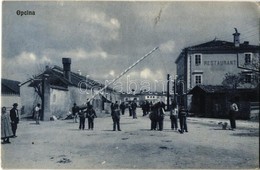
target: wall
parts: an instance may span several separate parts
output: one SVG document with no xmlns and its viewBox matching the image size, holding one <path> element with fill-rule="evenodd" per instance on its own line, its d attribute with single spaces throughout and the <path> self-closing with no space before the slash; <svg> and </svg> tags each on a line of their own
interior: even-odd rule
<svg viewBox="0 0 260 170">
<path fill-rule="evenodd" d="M 240 65 L 243 65 L 244 61 L 244 53 L 239 53 L 239 59 L 237 62 L 237 54 L 204 54 L 202 53 L 201 63 L 200 65 L 195 65 L 195 54 L 201 54 L 201 53 L 193 53 L 191 57 L 191 73 L 190 77 L 191 81 L 191 85 L 190 89 L 196 86 L 195 81 L 195 75 L 202 75 L 202 84 L 207 85 L 221 85 L 226 73 L 231 73 L 235 74 L 239 73 L 244 70 L 239 68 L 238 69 L 237 64 L 238 61 Z M 257 54 L 252 55 L 256 57 Z"/>
<path fill-rule="evenodd" d="M 9 111 L 13 106 L 14 103 L 18 103 L 18 108 L 20 115 L 21 113 L 21 109 L 22 107 L 21 100 L 20 96 L 16 95 L 8 95 L 2 94 L 1 97 L 1 107 L 5 107 L 7 108 L 7 112 L 9 112 Z"/>
<path fill-rule="evenodd" d="M 41 103 L 41 100 L 37 93 L 33 90 L 35 89 L 31 87 L 28 87 L 28 84 L 26 84 L 22 86 L 21 85 L 20 89 L 21 105 L 19 106 L 24 106 L 24 115 L 23 115 L 24 117 L 31 116 L 32 114 L 33 108 L 38 104 L 36 103 Z"/>
</svg>

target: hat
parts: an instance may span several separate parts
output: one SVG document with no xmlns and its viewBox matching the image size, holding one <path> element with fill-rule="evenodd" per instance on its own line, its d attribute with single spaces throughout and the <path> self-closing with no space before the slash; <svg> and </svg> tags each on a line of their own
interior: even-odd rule
<svg viewBox="0 0 260 170">
<path fill-rule="evenodd" d="M 16 103 L 14 103 L 13 106 L 18 106 L 18 104 Z"/>
</svg>

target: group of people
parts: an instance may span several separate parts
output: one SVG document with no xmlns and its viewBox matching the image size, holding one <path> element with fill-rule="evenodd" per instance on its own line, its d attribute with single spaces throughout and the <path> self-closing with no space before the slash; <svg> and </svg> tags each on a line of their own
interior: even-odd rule
<svg viewBox="0 0 260 170">
<path fill-rule="evenodd" d="M 17 126 L 19 122 L 19 117 L 18 108 L 17 110 L 18 104 L 16 103 L 14 103 L 12 109 L 10 110 L 10 114 L 7 113 L 7 109 L 6 107 L 2 107 L 1 122 L 1 134 L 2 144 L 9 144 L 11 143 L 9 139 L 10 138 L 14 137 L 13 138 L 17 137 L 16 134 Z"/>
<path fill-rule="evenodd" d="M 149 115 L 149 117 L 151 121 L 151 130 L 157 130 L 162 131 L 163 129 L 163 125 L 165 113 L 166 109 L 165 108 L 166 106 L 164 102 L 160 100 L 160 101 L 153 104 L 153 103 L 146 101 L 140 105 L 143 111 L 143 116 L 150 114 Z M 174 101 L 170 106 L 170 112 L 171 126 L 172 130 L 177 130 L 181 133 L 188 132 L 186 118 L 188 114 L 188 111 L 184 108 L 186 107 L 182 106 L 181 105 L 179 109 L 178 106 Z M 126 106 L 124 102 L 123 102 L 119 105 L 117 100 L 115 103 L 111 103 L 111 115 L 113 122 L 113 131 L 117 131 L 115 130 L 121 131 L 120 126 L 120 110 L 122 115 L 124 115 Z M 137 106 L 135 99 L 134 101 L 130 101 L 128 106 L 129 110 L 129 116 L 133 116 L 133 120 L 137 118 L 136 114 L 136 110 Z M 178 124 L 177 120 L 179 119 L 180 123 L 180 129 L 178 129 Z"/>
<path fill-rule="evenodd" d="M 128 104 L 126 104 L 123 102 L 119 105 L 119 109 L 120 109 L 122 115 L 124 115 L 125 111 L 125 110 L 128 106 L 129 112 L 129 116 L 132 117 L 134 118 L 132 119 L 137 119 L 136 108 L 137 110 L 137 104 L 135 100 L 131 101 L 130 100 Z M 113 103 L 111 103 L 111 106 L 115 104 Z M 111 113 L 112 111 L 112 106 L 111 108 Z M 116 103 L 118 104 L 117 100 Z"/>
<path fill-rule="evenodd" d="M 88 128 L 89 130 L 93 130 L 94 128 L 94 119 L 98 117 L 97 116 L 95 110 L 94 110 L 92 105 L 88 102 L 87 104 L 87 108 L 85 109 L 80 109 L 75 102 L 72 108 L 72 114 L 74 118 L 74 122 L 77 123 L 78 116 L 79 118 L 79 128 L 80 130 L 84 130 L 85 128 L 85 120 L 87 117 L 88 121 Z"/>
</svg>

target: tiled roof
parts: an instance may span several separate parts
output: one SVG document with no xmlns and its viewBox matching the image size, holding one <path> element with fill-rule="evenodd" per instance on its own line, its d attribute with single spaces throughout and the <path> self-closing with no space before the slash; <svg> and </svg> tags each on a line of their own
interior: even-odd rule
<svg viewBox="0 0 260 170">
<path fill-rule="evenodd" d="M 211 41 L 197 45 L 189 47 L 186 48 L 190 50 L 195 50 L 210 49 L 208 50 L 213 49 L 247 49 L 258 48 L 259 51 L 259 47 L 260 46 L 250 45 L 246 43 L 240 43 L 239 47 L 235 47 L 234 43 L 232 42 L 218 40 L 214 40 L 212 41 Z"/>
<path fill-rule="evenodd" d="M 192 89 L 190 90 L 188 94 L 193 94 L 197 92 L 212 93 L 226 93 L 230 91 L 231 90 L 233 89 L 224 86 L 218 85 L 197 85 Z M 245 92 L 256 91 L 257 89 L 240 88 L 239 88 L 237 89 L 236 90 L 236 91 Z"/>
<path fill-rule="evenodd" d="M 41 74 L 35 77 L 35 79 L 42 79 L 43 75 L 47 73 L 48 77 L 51 87 L 62 90 L 69 88 L 67 87 L 70 86 L 79 87 L 85 89 L 89 89 L 93 88 L 100 89 L 104 87 L 104 85 L 100 83 L 86 77 L 73 72 L 71 72 L 71 81 L 68 80 L 64 77 L 62 68 L 58 66 L 54 66 L 53 68 L 49 68 L 47 69 Z M 34 86 L 36 82 L 37 85 L 40 82 L 34 81 L 30 83 L 29 86 Z M 114 91 L 112 88 L 108 87 L 107 90 Z"/>
<path fill-rule="evenodd" d="M 224 86 L 222 86 L 218 85 L 220 86 L 214 85 L 216 86 L 212 85 L 197 85 L 191 90 L 190 90 L 189 94 L 192 94 L 197 91 L 202 91 L 206 93 L 225 93 L 228 89 Z"/>
<path fill-rule="evenodd" d="M 21 83 L 18 81 L 11 80 L 7 79 L 1 79 L 1 93 L 4 94 L 15 94 L 20 95 L 20 89 L 18 85 Z"/>
</svg>

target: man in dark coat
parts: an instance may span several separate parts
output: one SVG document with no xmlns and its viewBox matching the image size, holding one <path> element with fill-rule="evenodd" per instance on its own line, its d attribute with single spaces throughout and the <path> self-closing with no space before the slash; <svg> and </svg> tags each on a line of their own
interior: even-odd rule
<svg viewBox="0 0 260 170">
<path fill-rule="evenodd" d="M 149 116 L 149 117 L 151 121 L 151 130 L 156 130 L 157 126 L 157 120 L 158 110 L 157 105 L 151 105 L 151 112 Z"/>
<path fill-rule="evenodd" d="M 74 122 L 77 123 L 77 119 L 79 112 L 79 108 L 75 102 L 74 105 L 72 108 L 72 114 L 74 118 Z"/>
<path fill-rule="evenodd" d="M 130 118 L 132 115 L 132 107 L 131 106 L 132 102 L 130 101 L 128 104 L 129 114 Z"/>
<path fill-rule="evenodd" d="M 126 106 L 125 105 L 123 101 L 120 105 L 120 109 L 123 116 L 124 115 Z"/>
<path fill-rule="evenodd" d="M 80 110 L 79 109 L 79 114 L 78 112 L 80 120 L 79 125 L 79 130 L 82 130 L 80 129 L 84 130 L 85 129 L 85 125 L 86 111 Z"/>
<path fill-rule="evenodd" d="M 134 99 L 133 102 L 131 104 L 132 111 L 133 119 L 137 119 L 136 111 L 137 105 Z"/>
<path fill-rule="evenodd" d="M 116 101 L 114 105 L 112 106 L 114 107 L 111 107 L 112 112 L 111 113 L 112 118 L 113 122 L 113 131 L 114 131 L 116 130 L 116 126 L 117 126 L 117 130 L 119 131 L 121 131 L 120 126 L 120 112 L 119 107 L 117 101 Z"/>
<path fill-rule="evenodd" d="M 91 104 L 87 110 L 88 125 L 88 129 L 91 130 L 93 130 L 94 126 L 94 118 L 98 118 L 97 117 L 95 110 L 94 110 L 92 105 Z"/>
<path fill-rule="evenodd" d="M 158 118 L 159 130 L 162 131 L 163 129 L 164 114 L 165 110 L 165 103 L 161 101 L 160 100 L 157 104 L 158 112 Z"/>
<path fill-rule="evenodd" d="M 12 137 L 17 137 L 16 135 L 17 125 L 19 122 L 19 117 L 18 108 L 17 110 L 18 105 L 19 104 L 15 103 L 14 102 L 13 107 L 10 111 L 10 115 L 11 123 L 13 134 L 14 136 Z"/>
<path fill-rule="evenodd" d="M 179 112 L 180 127 L 182 129 L 179 129 L 179 133 L 180 131 L 181 135 L 184 131 L 185 129 L 185 132 L 188 132 L 186 118 L 188 114 L 188 112 L 183 105 L 182 107 L 181 105 Z"/>
</svg>

